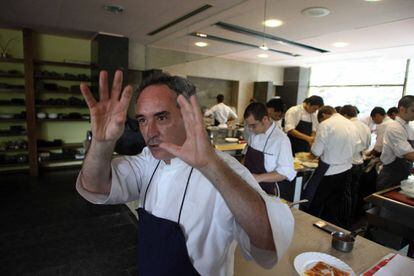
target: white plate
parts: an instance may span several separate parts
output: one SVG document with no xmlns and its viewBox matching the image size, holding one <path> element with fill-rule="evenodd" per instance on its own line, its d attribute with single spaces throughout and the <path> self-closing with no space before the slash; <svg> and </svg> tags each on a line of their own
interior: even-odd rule
<svg viewBox="0 0 414 276">
<path fill-rule="evenodd" d="M 294 262 L 294 266 L 299 275 L 303 276 L 305 271 L 310 268 L 315 264 L 320 261 L 322 261 L 337 268 L 350 273 L 350 276 L 354 276 L 356 275 L 352 269 L 345 263 L 339 259 L 330 255 L 324 253 L 316 252 L 306 252 L 301 254 L 300 254 L 295 258 Z"/>
<path fill-rule="evenodd" d="M 400 193 L 405 195 L 410 198 L 414 199 L 414 193 L 409 192 L 407 191 L 401 190 Z"/>
<path fill-rule="evenodd" d="M 238 139 L 236 138 L 227 137 L 229 138 L 225 138 L 225 141 L 230 143 L 234 143 L 238 142 Z"/>
</svg>

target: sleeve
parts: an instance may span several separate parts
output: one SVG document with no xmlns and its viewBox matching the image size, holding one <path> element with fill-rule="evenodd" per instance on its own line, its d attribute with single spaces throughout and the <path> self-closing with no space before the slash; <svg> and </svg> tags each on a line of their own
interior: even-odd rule
<svg viewBox="0 0 414 276">
<path fill-rule="evenodd" d="M 275 265 L 282 257 L 289 247 L 293 237 L 294 227 L 294 218 L 290 209 L 287 205 L 281 202 L 279 198 L 268 196 L 261 188 L 249 171 L 235 159 L 223 153 L 218 154 L 228 163 L 231 168 L 259 193 L 265 203 L 269 220 L 271 225 L 276 252 L 269 251 L 257 248 L 250 243 L 250 240 L 247 234 L 234 218 L 234 235 L 239 244 L 245 258 L 249 260 L 253 259 L 260 265 L 265 268 L 269 269 Z"/>
<path fill-rule="evenodd" d="M 403 131 L 405 131 L 398 128 L 392 127 L 393 128 L 389 127 L 390 128 L 387 128 L 384 134 L 384 143 L 386 143 L 389 145 L 396 156 L 401 158 L 406 154 L 414 151 L 413 147 L 410 144 L 407 139 L 408 139 Z"/>
<path fill-rule="evenodd" d="M 316 132 L 317 128 L 318 128 L 319 122 L 318 122 L 316 113 L 314 113 L 311 115 L 312 121 L 312 131 L 315 132 Z"/>
<path fill-rule="evenodd" d="M 229 107 L 229 113 L 232 118 L 237 119 L 238 119 L 238 117 L 236 113 Z"/>
<path fill-rule="evenodd" d="M 385 129 L 385 125 L 383 124 L 379 124 L 381 125 L 377 125 L 377 135 L 376 142 L 373 149 L 378 152 L 382 152 L 383 144 L 383 140 Z"/>
<path fill-rule="evenodd" d="M 139 156 L 127 157 L 125 156 L 113 159 L 111 165 L 111 189 L 109 195 L 93 193 L 88 191 L 83 188 L 81 178 L 82 170 L 77 178 L 76 187 L 79 194 L 88 201 L 95 204 L 117 204 L 129 202 L 138 199 L 140 192 L 145 165 L 144 157 L 141 153 Z"/>
<path fill-rule="evenodd" d="M 316 156 L 321 156 L 323 153 L 326 146 L 328 134 L 327 127 L 326 129 L 325 125 L 321 124 L 317 130 L 315 140 L 311 148 L 311 152 Z"/>
<path fill-rule="evenodd" d="M 213 113 L 213 108 L 215 107 L 213 107 L 209 109 L 204 113 L 205 118 L 206 117 L 211 116 Z"/>
<path fill-rule="evenodd" d="M 280 148 L 279 155 L 277 159 L 277 163 L 276 172 L 287 177 L 288 180 L 291 181 L 295 178 L 296 174 L 296 172 L 294 169 L 294 162 L 291 147 L 290 140 L 285 136 L 281 142 L 280 144 Z"/>
<path fill-rule="evenodd" d="M 295 129 L 297 125 L 299 122 L 299 113 L 295 107 L 292 107 L 286 112 L 285 117 L 285 132 L 287 133 L 291 130 Z"/>
</svg>

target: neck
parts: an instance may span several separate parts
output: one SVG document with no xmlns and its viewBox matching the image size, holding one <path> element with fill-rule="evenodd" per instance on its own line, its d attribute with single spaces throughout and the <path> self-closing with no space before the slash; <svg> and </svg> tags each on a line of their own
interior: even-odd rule
<svg viewBox="0 0 414 276">
<path fill-rule="evenodd" d="M 272 126 L 272 121 L 268 120 L 270 121 L 265 122 L 265 129 L 266 127 L 265 132 Z"/>
<path fill-rule="evenodd" d="M 397 116 L 401 119 L 407 123 L 410 121 L 407 120 L 399 114 Z"/>
</svg>

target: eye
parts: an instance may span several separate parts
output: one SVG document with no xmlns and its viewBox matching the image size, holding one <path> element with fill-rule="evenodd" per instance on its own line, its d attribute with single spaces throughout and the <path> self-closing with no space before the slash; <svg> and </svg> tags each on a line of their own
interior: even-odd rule
<svg viewBox="0 0 414 276">
<path fill-rule="evenodd" d="M 157 116 L 157 119 L 160 121 L 164 121 L 169 117 L 165 114 L 161 114 Z"/>
<path fill-rule="evenodd" d="M 137 119 L 138 125 L 144 125 L 146 123 L 146 119 L 141 117 L 142 118 L 139 118 Z"/>
</svg>

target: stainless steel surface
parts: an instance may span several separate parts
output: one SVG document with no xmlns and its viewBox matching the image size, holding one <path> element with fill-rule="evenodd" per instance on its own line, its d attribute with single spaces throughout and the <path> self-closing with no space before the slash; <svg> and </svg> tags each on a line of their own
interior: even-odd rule
<svg viewBox="0 0 414 276">
<path fill-rule="evenodd" d="M 348 252 L 352 251 L 355 240 L 355 237 L 349 234 L 347 234 L 343 232 L 334 232 L 330 235 L 332 236 L 332 240 L 331 245 L 332 243 L 332 247 L 342 252 Z"/>
</svg>

